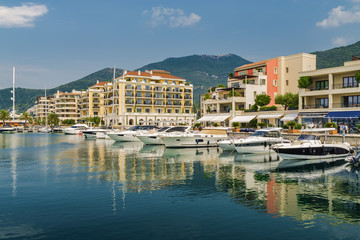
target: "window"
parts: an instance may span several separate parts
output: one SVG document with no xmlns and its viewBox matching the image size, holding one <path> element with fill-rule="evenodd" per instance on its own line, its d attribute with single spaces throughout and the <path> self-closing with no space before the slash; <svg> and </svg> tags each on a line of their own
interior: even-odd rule
<svg viewBox="0 0 360 240">
<path fill-rule="evenodd" d="M 315 107 L 318 108 L 328 108 L 328 98 L 316 98 L 315 101 Z"/>
<path fill-rule="evenodd" d="M 126 108 L 126 112 L 132 113 L 130 112 L 132 112 L 132 108 Z"/>
<path fill-rule="evenodd" d="M 239 87 L 239 82 L 235 82 L 237 83 L 232 83 L 231 86 L 233 87 L 237 87 L 235 88 Z"/>
<path fill-rule="evenodd" d="M 261 85 L 266 85 L 266 80 L 265 79 L 261 79 Z"/>
<path fill-rule="evenodd" d="M 358 84 L 356 80 L 355 81 L 355 77 L 344 77 L 343 80 L 343 86 L 344 88 L 351 87 L 358 87 Z"/>
<path fill-rule="evenodd" d="M 190 113 L 190 109 L 185 109 L 185 113 Z"/>
<path fill-rule="evenodd" d="M 274 67 L 274 74 L 277 74 L 277 69 L 278 68 Z"/>
<path fill-rule="evenodd" d="M 151 109 L 149 108 L 145 108 L 145 113 L 150 113 Z"/>
<path fill-rule="evenodd" d="M 289 73 L 289 69 L 290 68 L 286 67 L 286 73 Z"/>
<path fill-rule="evenodd" d="M 342 107 L 358 107 L 360 104 L 360 96 L 344 96 L 343 98 L 343 102 Z"/>
<path fill-rule="evenodd" d="M 163 113 L 163 109 L 162 108 L 158 108 L 154 111 L 156 111 L 156 113 Z"/>
<path fill-rule="evenodd" d="M 141 113 L 142 112 L 142 108 L 138 108 L 137 107 L 136 112 Z"/>
<path fill-rule="evenodd" d="M 321 81 L 316 81 L 315 86 L 316 84 L 316 90 L 321 90 L 328 89 L 328 80 L 325 80 Z"/>
<path fill-rule="evenodd" d="M 180 109 L 175 109 L 175 113 L 180 113 Z"/>
<path fill-rule="evenodd" d="M 273 86 L 276 87 L 277 85 L 277 80 L 273 80 Z"/>
<path fill-rule="evenodd" d="M 172 109 L 167 109 L 167 113 L 172 113 Z"/>
<path fill-rule="evenodd" d="M 289 84 L 289 80 L 286 80 L 286 86 L 290 85 Z"/>
</svg>

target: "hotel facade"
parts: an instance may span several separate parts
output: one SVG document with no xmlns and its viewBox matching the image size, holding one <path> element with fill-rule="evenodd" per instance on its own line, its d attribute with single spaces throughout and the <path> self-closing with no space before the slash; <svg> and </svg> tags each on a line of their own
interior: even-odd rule
<svg viewBox="0 0 360 240">
<path fill-rule="evenodd" d="M 359 122 L 360 114 L 360 88 L 358 83 L 355 79 L 356 74 L 360 71 L 360 62 L 359 58 L 354 57 L 353 61 L 345 62 L 343 66 L 317 70 L 311 71 L 304 71 L 299 73 L 299 77 L 311 77 L 312 84 L 303 89 L 299 89 L 299 121 L 305 124 L 314 124 L 322 127 L 326 122 L 331 121 L 341 124 L 348 125 L 350 132 L 358 130 L 356 126 Z"/>
<path fill-rule="evenodd" d="M 109 126 L 118 125 L 125 125 L 129 126 L 143 124 L 155 124 L 159 126 L 181 124 L 193 124 L 195 120 L 195 115 L 192 111 L 193 105 L 193 84 L 187 84 L 185 79 L 170 75 L 169 72 L 161 70 L 152 70 L 143 72 L 139 71 L 125 71 L 123 75 L 117 78 L 112 82 L 106 84 L 104 90 L 104 118 L 105 124 Z"/>
</svg>

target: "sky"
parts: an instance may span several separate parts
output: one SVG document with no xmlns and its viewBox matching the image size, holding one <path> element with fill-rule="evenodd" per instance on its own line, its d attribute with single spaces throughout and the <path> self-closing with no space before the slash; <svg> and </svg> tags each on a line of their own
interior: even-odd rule
<svg viewBox="0 0 360 240">
<path fill-rule="evenodd" d="M 114 67 L 131 70 L 172 57 L 181 57 L 196 54 L 221 55 L 232 53 L 251 61 L 256 61 L 303 52 L 310 52 L 329 49 L 354 43 L 360 40 L 360 0 L 212 0 L 54 0 L 22 1 L 14 0 L 0 0 L 0 89 L 12 87 L 12 66 L 16 66 L 16 87 L 33 88 L 50 88 L 79 79 L 87 75 L 107 67 Z"/>
</svg>

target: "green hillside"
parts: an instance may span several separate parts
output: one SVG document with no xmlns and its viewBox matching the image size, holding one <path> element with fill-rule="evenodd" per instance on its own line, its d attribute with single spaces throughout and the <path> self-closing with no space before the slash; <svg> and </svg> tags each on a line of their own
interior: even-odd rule
<svg viewBox="0 0 360 240">
<path fill-rule="evenodd" d="M 74 89 L 77 90 L 87 89 L 89 87 L 95 84 L 97 80 L 102 81 L 110 81 L 113 77 L 113 69 L 109 68 L 105 68 L 80 79 L 60 86 L 52 89 L 47 89 L 47 95 L 52 95 L 58 90 L 63 92 L 67 91 L 69 92 Z M 37 98 L 37 96 L 44 96 L 44 89 L 36 89 L 16 88 L 15 92 L 16 106 L 16 112 L 23 112 L 34 105 Z M 12 103 L 11 96 L 12 98 L 11 88 L 0 90 L 0 109 L 5 109 L 10 110 L 12 107 Z M 123 70 L 117 68 L 116 72 L 116 76 L 121 75 Z"/>
<path fill-rule="evenodd" d="M 344 61 L 351 61 L 353 55 L 358 56 L 360 56 L 360 41 L 358 42 L 347 46 L 341 47 L 339 47 L 331 49 L 325 51 L 321 51 L 313 52 L 317 57 L 317 69 L 329 68 L 330 67 L 343 66 Z"/>
<path fill-rule="evenodd" d="M 159 69 L 168 71 L 175 76 L 185 78 L 187 82 L 191 82 L 194 86 L 194 100 L 196 104 L 199 102 L 199 95 L 205 93 L 209 87 L 218 85 L 219 84 L 226 84 L 227 80 L 228 74 L 234 71 L 235 68 L 251 62 L 233 54 L 229 54 L 227 55 L 216 56 L 210 55 L 195 55 L 177 58 L 168 58 L 163 61 L 146 65 L 139 69 L 140 71 L 155 69 Z"/>
</svg>

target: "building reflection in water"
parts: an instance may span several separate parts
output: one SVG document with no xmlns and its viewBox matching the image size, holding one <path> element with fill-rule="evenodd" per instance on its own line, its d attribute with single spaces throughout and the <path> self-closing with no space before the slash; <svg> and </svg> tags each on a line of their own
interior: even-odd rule
<svg viewBox="0 0 360 240">
<path fill-rule="evenodd" d="M 112 182 L 112 206 L 114 214 L 116 214 L 118 203 L 117 196 L 121 196 L 122 207 L 125 208 L 126 194 L 131 192 L 156 191 L 167 187 L 185 184 L 191 186 L 194 177 L 201 174 L 205 177 L 215 179 L 207 184 L 215 184 L 216 192 L 226 192 L 234 202 L 244 205 L 275 217 L 288 216 L 311 226 L 313 221 L 320 218 L 329 219 L 332 224 L 349 223 L 357 223 L 360 215 L 360 196 L 359 182 L 357 175 L 346 171 L 344 165 L 328 167 L 319 169 L 303 170 L 299 172 L 279 172 L 275 170 L 280 160 L 275 156 L 240 156 L 232 153 L 222 153 L 217 148 L 203 149 L 166 149 L 162 146 L 145 146 L 141 143 L 114 143 L 108 140 L 93 140 L 59 153 L 59 160 L 67 156 L 71 159 L 74 169 L 98 173 L 89 175 L 89 180 L 97 179 Z M 201 165 L 200 169 L 194 165 Z"/>
</svg>

